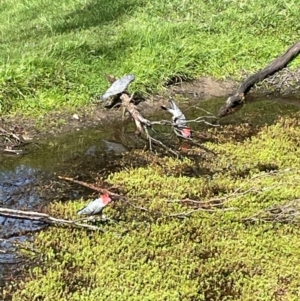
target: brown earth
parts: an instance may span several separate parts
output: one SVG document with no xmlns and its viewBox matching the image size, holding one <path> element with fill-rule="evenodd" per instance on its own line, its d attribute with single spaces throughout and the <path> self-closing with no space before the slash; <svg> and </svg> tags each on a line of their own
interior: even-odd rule
<svg viewBox="0 0 300 301">
<path fill-rule="evenodd" d="M 122 113 L 120 109 L 106 109 L 101 102 L 94 102 L 88 106 L 80 108 L 74 111 L 53 112 L 43 116 L 33 118 L 21 116 L 5 116 L 1 118 L 1 127 L 10 132 L 14 132 L 16 128 L 24 132 L 24 138 L 29 137 L 35 139 L 42 139 L 48 136 L 57 135 L 86 127 L 96 126 L 104 122 L 110 121 L 116 118 L 120 118 Z M 162 104 L 166 104 L 170 96 L 175 97 L 179 102 L 181 98 L 192 100 L 204 100 L 216 97 L 224 97 L 224 102 L 230 94 L 234 93 L 238 87 L 239 83 L 231 80 L 218 80 L 208 77 L 204 77 L 193 81 L 179 82 L 167 87 L 163 93 L 159 95 L 153 95 L 148 98 L 139 104 L 140 111 L 145 116 L 158 110 Z M 299 81 L 300 75 L 300 69 L 293 71 L 286 68 L 271 77 L 261 82 L 260 84 L 253 88 L 251 92 L 274 93 L 272 92 L 291 94 L 299 91 L 300 87 Z"/>
<path fill-rule="evenodd" d="M 46 136 L 59 134 L 79 129 L 83 127 L 94 126 L 115 118 L 120 118 L 121 114 L 120 109 L 105 109 L 102 102 L 92 103 L 88 106 L 73 111 L 53 112 L 46 115 L 36 118 L 25 117 L 20 115 L 14 116 L 5 116 L 1 118 L 1 127 L 8 131 L 13 131 L 16 129 L 22 129 L 25 133 L 25 137 L 38 138 L 42 138 Z M 232 81 L 218 81 L 211 78 L 203 78 L 190 82 L 183 82 L 167 87 L 161 95 L 152 95 L 147 100 L 140 103 L 139 107 L 141 111 L 145 115 L 160 108 L 160 105 L 166 104 L 170 96 L 181 95 L 190 99 L 198 99 L 202 100 L 220 96 L 224 96 L 224 101 L 229 94 L 233 91 L 236 84 Z"/>
</svg>

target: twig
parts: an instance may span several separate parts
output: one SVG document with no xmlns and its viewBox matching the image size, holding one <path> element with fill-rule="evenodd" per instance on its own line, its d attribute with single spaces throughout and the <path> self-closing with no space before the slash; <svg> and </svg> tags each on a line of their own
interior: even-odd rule
<svg viewBox="0 0 300 301">
<path fill-rule="evenodd" d="M 204 118 L 211 119 L 218 119 L 214 116 L 200 116 L 195 119 L 191 120 L 186 120 L 182 122 L 185 123 L 204 123 L 211 126 L 218 127 L 221 125 L 215 124 L 213 124 L 205 120 Z M 165 120 L 162 120 L 158 121 L 151 121 L 151 125 L 164 125 L 176 127 L 177 125 L 178 127 L 178 120 L 177 123 L 172 122 L 172 121 Z"/>
<path fill-rule="evenodd" d="M 126 203 L 130 205 L 132 207 L 136 209 L 138 209 L 142 211 L 149 212 L 150 212 L 150 210 L 144 207 L 138 206 L 135 205 L 128 201 Z"/>
<path fill-rule="evenodd" d="M 161 146 L 171 153 L 178 157 L 179 157 L 179 154 L 175 151 L 163 143 L 159 140 L 154 138 L 150 135 L 146 126 L 145 125 L 144 130 L 146 134 L 146 136 L 149 142 L 149 147 L 152 152 L 152 142 L 153 142 L 160 145 Z"/>
<path fill-rule="evenodd" d="M 11 149 L 11 147 L 6 146 L 5 150 L 4 148 L 3 151 L 5 153 L 10 153 L 18 155 L 24 154 L 27 153 L 23 150 Z"/>
<path fill-rule="evenodd" d="M 185 212 L 181 212 L 168 215 L 163 216 L 165 217 L 169 217 L 184 218 L 188 217 L 195 213 L 199 211 L 212 212 L 210 213 L 216 212 L 221 210 L 213 209 L 207 209 L 200 207 L 199 208 L 189 211 Z M 233 207 L 231 208 L 223 208 L 222 211 L 230 211 L 235 210 L 237 209 Z"/>
<path fill-rule="evenodd" d="M 122 104 L 123 106 L 129 113 L 134 120 L 139 133 L 143 133 L 144 126 L 148 126 L 147 127 L 151 126 L 151 122 L 142 116 L 140 112 L 138 111 L 137 106 L 133 103 L 131 102 L 133 96 L 129 97 L 127 94 L 123 93 L 120 98 L 122 100 Z"/>
<path fill-rule="evenodd" d="M 45 223 L 57 225 L 65 225 L 82 228 L 86 228 L 92 230 L 96 230 L 104 232 L 103 228 L 91 225 L 78 223 L 76 221 L 61 219 L 56 218 L 44 213 L 41 213 L 32 211 L 28 211 L 16 210 L 12 209 L 0 208 L 0 214 L 1 216 L 5 216 L 13 218 L 30 220 L 43 222 Z"/>
<path fill-rule="evenodd" d="M 108 193 L 111 196 L 118 199 L 123 198 L 125 197 L 123 196 L 122 196 L 109 190 L 99 187 L 89 183 L 73 179 L 68 177 L 58 176 L 59 179 L 69 181 L 80 185 L 91 189 L 98 192 L 102 194 Z"/>
<path fill-rule="evenodd" d="M 91 189 L 96 191 L 100 193 L 106 193 L 107 191 L 108 190 L 99 187 L 92 184 L 77 180 L 72 178 L 60 176 L 58 176 L 59 179 L 69 181 L 83 186 Z"/>
<path fill-rule="evenodd" d="M 213 198 L 205 201 L 196 200 L 188 198 L 183 199 L 174 201 L 167 201 L 170 202 L 189 202 L 197 205 L 197 208 L 187 212 L 171 214 L 166 217 L 175 217 L 184 218 L 198 211 L 215 212 L 220 210 L 225 211 L 231 210 L 235 210 L 237 208 L 223 208 L 224 204 L 229 202 L 229 200 L 233 198 L 237 199 L 251 192 L 256 192 L 270 190 L 277 186 L 266 187 L 259 189 L 256 187 L 251 187 L 241 192 L 240 191 L 247 183 L 251 182 L 255 179 L 262 177 L 268 176 L 271 174 L 263 174 L 254 176 L 250 179 L 243 185 L 234 190 L 234 192 L 225 196 L 217 198 Z"/>
<path fill-rule="evenodd" d="M 134 120 L 138 131 L 141 134 L 145 133 L 147 140 L 148 138 L 149 146 L 149 147 L 152 152 L 152 143 L 155 143 L 161 146 L 171 153 L 175 155 L 176 156 L 180 156 L 177 152 L 173 150 L 169 147 L 159 140 L 152 137 L 149 133 L 148 128 L 152 126 L 152 122 L 142 116 L 140 112 L 138 111 L 137 107 L 134 103 L 130 102 L 132 101 L 132 95 L 130 98 L 127 94 L 123 93 L 120 98 L 122 100 L 122 104 L 123 106 L 129 113 Z"/>
<path fill-rule="evenodd" d="M 294 199 L 286 204 L 279 206 L 272 206 L 264 210 L 262 210 L 250 217 L 246 218 L 243 219 L 244 222 L 255 222 L 259 221 L 266 222 L 276 222 L 285 223 L 289 222 L 291 223 L 296 221 L 299 220 L 300 216 L 300 199 Z"/>
</svg>

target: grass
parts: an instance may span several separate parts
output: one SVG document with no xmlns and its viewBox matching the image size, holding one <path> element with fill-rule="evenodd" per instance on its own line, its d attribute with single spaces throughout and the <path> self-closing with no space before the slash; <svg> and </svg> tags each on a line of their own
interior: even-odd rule
<svg viewBox="0 0 300 301">
<path fill-rule="evenodd" d="M 109 176 L 106 181 L 118 188 L 128 196 L 134 205 L 147 208 L 149 212 L 134 208 L 123 202 L 117 202 L 107 208 L 105 214 L 115 219 L 122 219 L 116 224 L 104 224 L 105 234 L 76 229 L 50 228 L 39 233 L 25 253 L 35 258 L 35 265 L 30 269 L 25 281 L 6 288 L 6 298 L 12 293 L 12 300 L 55 300 L 59 301 L 110 300 L 175 300 L 228 300 L 241 301 L 264 300 L 300 300 L 299 282 L 300 264 L 299 219 L 293 223 L 265 222 L 244 223 L 244 220 L 271 206 L 281 206 L 300 197 L 300 182 L 299 113 L 291 117 L 279 118 L 273 125 L 262 127 L 257 135 L 239 142 L 232 140 L 205 144 L 219 156 L 201 160 L 201 166 L 209 172 L 201 175 L 193 174 L 195 163 L 190 159 L 181 160 L 164 157 L 160 158 L 138 151 L 124 155 L 119 163 L 128 167 Z M 228 196 L 223 208 L 235 208 L 228 211 L 219 210 L 212 212 L 199 211 L 187 218 L 169 218 L 165 215 L 190 211 L 192 206 L 175 201 L 186 197 L 206 201 Z M 48 209 L 52 215 L 67 218 L 75 218 L 77 210 L 86 203 L 82 199 L 75 202 L 53 202 Z M 148 167 L 137 167 L 135 162 L 143 159 Z M 239 188 L 242 194 L 231 194 Z"/>
<path fill-rule="evenodd" d="M 166 82 L 175 77 L 187 79 L 205 76 L 240 79 L 242 72 L 253 72 L 261 68 L 295 42 L 298 38 L 300 30 L 297 11 L 298 5 L 297 1 L 279 1 L 269 0 L 262 2 L 257 0 L 247 1 L 210 1 L 188 0 L 156 1 L 134 0 L 99 1 L 57 0 L 16 1 L 8 0 L 0 2 L 0 60 L 0 113 L 5 114 L 22 113 L 26 115 L 40 115 L 50 111 L 87 105 L 92 97 L 104 91 L 109 86 L 104 76 L 105 73 L 121 76 L 127 73 L 134 73 L 137 77 L 131 88 L 146 93 L 160 92 Z M 291 65 L 299 67 L 299 58 Z"/>
</svg>

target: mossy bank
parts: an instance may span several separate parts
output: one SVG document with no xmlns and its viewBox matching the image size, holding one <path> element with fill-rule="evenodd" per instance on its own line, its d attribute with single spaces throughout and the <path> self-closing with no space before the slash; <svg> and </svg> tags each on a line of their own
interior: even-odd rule
<svg viewBox="0 0 300 301">
<path fill-rule="evenodd" d="M 293 214 L 298 208 L 286 212 L 286 220 L 273 218 L 267 222 L 260 221 L 258 213 L 265 215 L 268 209 L 277 207 L 277 213 L 284 206 L 299 198 L 300 190 L 299 115 L 298 113 L 289 118 L 280 118 L 271 126 L 262 127 L 257 135 L 239 142 L 221 139 L 218 143 L 206 143 L 206 147 L 217 153 L 217 157 L 206 155 L 201 161 L 201 176 L 197 171 L 192 159 L 179 160 L 165 157 L 159 158 L 147 153 L 139 152 L 124 155 L 124 163 L 131 162 L 123 171 L 112 174 L 106 179 L 106 185 L 113 185 L 129 197 L 131 204 L 119 201 L 107 209 L 106 214 L 118 222 L 104 224 L 105 233 L 90 232 L 80 229 L 51 228 L 38 234 L 31 246 L 36 263 L 22 283 L 6 288 L 7 296 L 13 293 L 12 300 L 169 300 L 299 300 L 300 295 L 299 284 L 299 223 Z M 48 208 L 52 215 L 75 219 L 76 211 L 85 204 L 80 200 L 66 203 L 55 202 Z M 148 162 L 148 167 L 138 167 L 137 160 Z M 201 151 L 194 147 L 193 153 Z M 198 208 L 192 215 L 188 213 Z"/>
</svg>

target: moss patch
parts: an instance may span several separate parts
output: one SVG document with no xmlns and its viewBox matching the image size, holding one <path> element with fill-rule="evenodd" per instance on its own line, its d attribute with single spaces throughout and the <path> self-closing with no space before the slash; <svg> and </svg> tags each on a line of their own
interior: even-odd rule
<svg viewBox="0 0 300 301">
<path fill-rule="evenodd" d="M 219 155 L 205 158 L 202 163 L 209 173 L 202 175 L 195 173 L 191 177 L 194 165 L 193 159 L 158 158 L 143 152 L 128 154 L 133 158 L 142 157 L 147 166 L 141 167 L 129 166 L 122 171 L 110 175 L 106 180 L 127 195 L 134 207 L 125 202 L 116 202 L 106 209 L 105 214 L 119 222 L 104 224 L 105 234 L 76 229 L 68 229 L 51 227 L 37 235 L 32 245 L 38 252 L 38 266 L 31 268 L 25 282 L 5 291 L 8 297 L 14 289 L 12 300 L 139 300 L 298 300 L 300 292 L 298 278 L 300 271 L 299 224 L 267 223 L 259 222 L 247 223 L 243 220 L 273 205 L 282 205 L 299 197 L 300 187 L 299 114 L 287 119 L 279 119 L 274 125 L 262 127 L 257 135 L 242 142 L 209 143 L 205 145 Z M 197 203 L 181 202 L 183 198 L 197 201 L 220 200 L 227 196 L 222 207 L 214 212 L 199 210 L 185 218 L 169 217 L 173 214 L 188 212 L 197 208 Z M 75 202 L 52 203 L 48 209 L 51 214 L 68 218 L 75 218 L 76 211 L 86 202 L 79 200 Z M 143 207 L 147 212 L 136 208 Z"/>
</svg>

